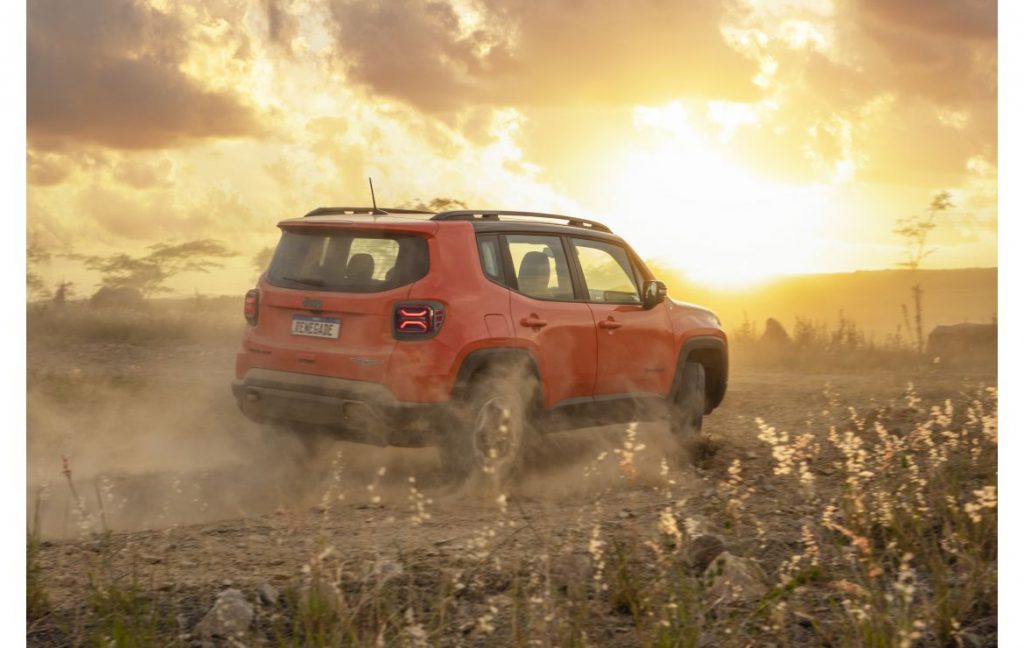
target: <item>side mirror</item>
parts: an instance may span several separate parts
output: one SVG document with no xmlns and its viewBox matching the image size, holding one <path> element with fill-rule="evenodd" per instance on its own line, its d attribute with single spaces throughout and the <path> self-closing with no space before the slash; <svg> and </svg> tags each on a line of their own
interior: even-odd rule
<svg viewBox="0 0 1024 648">
<path fill-rule="evenodd" d="M 662 281 L 656 280 L 649 280 L 644 282 L 643 287 L 643 308 L 646 310 L 650 309 L 664 301 L 667 295 L 667 287 Z"/>
</svg>

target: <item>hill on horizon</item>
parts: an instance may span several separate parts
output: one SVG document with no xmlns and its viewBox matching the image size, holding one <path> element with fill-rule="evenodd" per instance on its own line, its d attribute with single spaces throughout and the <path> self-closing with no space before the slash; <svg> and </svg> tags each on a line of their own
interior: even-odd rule
<svg viewBox="0 0 1024 648">
<path fill-rule="evenodd" d="M 778 320 L 790 331 L 797 317 L 826 323 L 833 328 L 838 324 L 840 313 L 881 344 L 888 335 L 894 335 L 903 320 L 902 304 L 907 306 L 909 317 L 913 320 L 912 286 L 919 282 L 923 289 L 923 318 L 925 334 L 937 325 L 971 322 L 990 323 L 997 317 L 998 268 L 920 269 L 915 272 L 904 269 L 877 270 L 822 274 L 784 276 L 753 288 L 734 290 L 714 290 L 689 281 L 675 273 L 656 266 L 652 270 L 667 283 L 672 298 L 707 306 L 719 315 L 727 332 L 734 332 L 747 320 L 752 321 L 760 332 L 769 316 Z"/>
</svg>

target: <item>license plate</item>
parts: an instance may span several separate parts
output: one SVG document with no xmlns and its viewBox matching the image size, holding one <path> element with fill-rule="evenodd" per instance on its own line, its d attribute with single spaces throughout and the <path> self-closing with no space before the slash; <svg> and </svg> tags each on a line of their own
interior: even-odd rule
<svg viewBox="0 0 1024 648">
<path fill-rule="evenodd" d="M 340 333 L 341 323 L 340 319 L 321 317 L 295 315 L 293 318 L 291 329 L 291 334 L 296 335 L 337 339 Z"/>
</svg>

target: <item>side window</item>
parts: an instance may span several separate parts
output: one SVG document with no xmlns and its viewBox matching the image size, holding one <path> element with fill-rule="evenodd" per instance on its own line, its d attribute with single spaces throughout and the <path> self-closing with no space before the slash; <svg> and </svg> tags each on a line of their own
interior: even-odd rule
<svg viewBox="0 0 1024 648">
<path fill-rule="evenodd" d="M 519 292 L 538 299 L 572 301 L 574 297 L 569 268 L 560 237 L 554 236 L 545 236 L 510 234 L 505 236 L 512 261 Z"/>
<path fill-rule="evenodd" d="M 618 246 L 604 242 L 584 239 L 572 239 L 573 245 L 578 258 L 590 300 L 597 302 L 623 304 L 640 304 L 641 300 L 635 279 L 634 271 L 625 250 Z"/>
<path fill-rule="evenodd" d="M 505 284 L 504 275 L 502 268 L 501 256 L 499 251 L 498 240 L 496 236 L 492 235 L 478 238 L 478 245 L 482 270 L 488 278 L 501 284 Z"/>
</svg>

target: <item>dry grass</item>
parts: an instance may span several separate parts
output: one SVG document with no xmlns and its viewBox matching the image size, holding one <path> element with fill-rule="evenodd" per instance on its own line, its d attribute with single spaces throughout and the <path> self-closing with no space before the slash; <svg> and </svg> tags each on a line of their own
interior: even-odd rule
<svg viewBox="0 0 1024 648">
<path fill-rule="evenodd" d="M 609 524 L 610 485 L 552 530 L 503 493 L 479 491 L 467 496 L 487 500 L 489 513 L 461 552 L 445 561 L 420 550 L 372 560 L 346 553 L 343 540 L 325 530 L 304 568 L 286 586 L 279 606 L 256 606 L 257 617 L 247 636 L 237 638 L 248 646 L 254 637 L 278 646 L 435 645 L 481 644 L 558 646 L 604 644 L 650 646 L 747 645 L 849 646 L 994 645 L 996 621 L 996 512 L 997 395 L 994 389 L 981 387 L 959 399 L 925 404 L 910 386 L 902 396 L 866 412 L 855 411 L 836 393 L 825 391 L 826 410 L 809 413 L 809 425 L 798 433 L 776 429 L 767 421 L 758 421 L 758 438 L 772 458 L 771 474 L 759 479 L 739 458 L 729 462 L 714 492 L 695 501 L 676 481 L 679 472 L 664 462 L 658 475 L 637 477 L 636 462 L 649 449 L 627 433 L 617 451 L 602 453 L 583 469 L 580 479 L 594 479 L 601 466 L 618 466 L 622 487 L 654 489 L 656 503 L 641 522 L 624 526 Z M 116 645 L 188 645 L 181 628 L 169 620 L 182 613 L 192 626 L 211 600 L 146 589 L 109 566 L 104 552 L 114 550 L 100 538 L 85 603 L 47 627 L 73 643 L 113 640 Z M 696 569 L 691 549 L 703 516 L 731 551 L 757 558 L 768 575 L 767 589 L 747 598 L 713 597 L 707 575 Z M 408 488 L 407 525 L 414 527 L 429 521 L 432 503 L 411 481 Z M 327 510 L 338 500 L 340 479 L 332 479 L 320 505 Z M 784 504 L 798 515 L 772 516 L 781 492 L 790 493 Z M 331 469 L 337 476 L 347 469 L 340 456 Z M 533 550 L 509 551 L 520 540 Z"/>
</svg>

